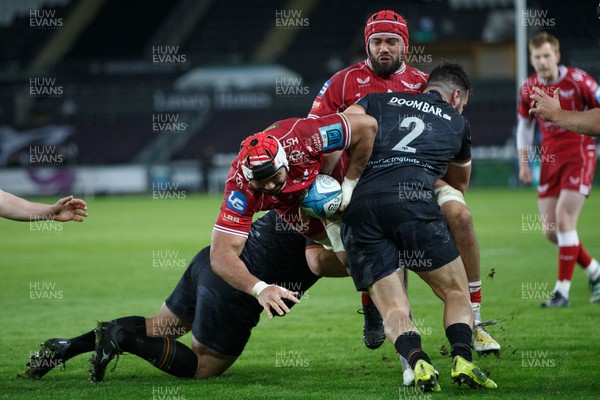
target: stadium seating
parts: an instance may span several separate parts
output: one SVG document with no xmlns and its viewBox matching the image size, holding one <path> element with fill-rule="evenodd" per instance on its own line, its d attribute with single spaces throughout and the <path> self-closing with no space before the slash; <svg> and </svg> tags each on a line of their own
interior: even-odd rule
<svg viewBox="0 0 600 400">
<path fill-rule="evenodd" d="M 220 94 L 213 89 L 182 93 L 174 85 L 184 72 L 199 66 L 248 66 L 276 23 L 276 12 L 288 9 L 297 3 L 268 0 L 257 2 L 204 0 L 200 2 L 190 1 L 105 0 L 91 21 L 77 37 L 63 58 L 42 70 L 28 70 L 29 65 L 56 31 L 32 29 L 29 23 L 29 10 L 41 7 L 55 11 L 55 17 L 67 20 L 77 3 L 68 0 L 2 1 L 0 12 L 0 112 L 3 123 L 19 132 L 49 124 L 72 124 L 74 133 L 71 139 L 79 149 L 75 161 L 81 164 L 116 164 L 140 160 L 140 151 L 151 148 L 157 136 L 152 131 L 152 115 L 162 111 L 159 103 L 168 97 L 213 100 Z M 166 155 L 167 160 L 195 159 L 204 147 L 211 147 L 217 152 L 234 152 L 242 137 L 280 118 L 306 115 L 311 103 L 324 81 L 336 71 L 364 57 L 363 24 L 367 15 L 376 9 L 395 8 L 405 15 L 411 27 L 411 44 L 445 44 L 481 45 L 482 26 L 490 10 L 511 8 L 505 0 L 481 1 L 460 0 L 435 2 L 405 0 L 400 7 L 393 1 L 353 2 L 331 0 L 316 2 L 301 16 L 308 19 L 308 26 L 298 29 L 272 62 L 286 67 L 297 73 L 309 92 L 301 96 L 287 98 L 278 96 L 273 87 L 256 89 L 272 106 L 262 108 L 234 107 L 209 111 L 198 126 L 192 127 L 187 145 Z M 474 94 L 464 114 L 471 120 L 475 146 L 503 146 L 510 140 L 515 120 L 516 101 L 514 80 L 509 77 L 483 79 L 474 74 Z M 596 15 L 570 12 L 569 4 L 549 0 L 542 5 L 561 28 L 556 30 L 563 44 L 563 60 L 568 63 L 571 52 L 594 73 L 593 52 L 585 52 L 597 27 Z M 182 65 L 155 66 L 149 51 L 156 41 L 168 37 L 178 37 L 178 52 L 186 57 L 187 62 Z M 34 98 L 27 93 L 30 77 L 54 77 L 65 92 L 57 98 Z M 193 15 L 196 23 L 185 31 L 176 23 L 179 15 Z M 177 113 L 186 121 L 195 120 L 194 110 L 174 108 L 168 112 Z M 416 66 L 425 70 L 431 69 L 432 65 Z M 201 2 L 202 10 L 195 9 Z"/>
</svg>

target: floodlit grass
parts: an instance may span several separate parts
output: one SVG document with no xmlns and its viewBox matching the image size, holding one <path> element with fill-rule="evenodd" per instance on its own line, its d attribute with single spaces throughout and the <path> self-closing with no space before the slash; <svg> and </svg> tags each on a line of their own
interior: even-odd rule
<svg viewBox="0 0 600 400">
<path fill-rule="evenodd" d="M 65 371 L 55 370 L 38 382 L 15 378 L 43 340 L 53 337 L 74 337 L 95 327 L 96 321 L 131 315 L 152 315 L 171 292 L 187 264 L 198 250 L 208 245 L 220 202 L 218 197 L 189 196 L 180 200 L 156 200 L 149 196 L 90 199 L 88 219 L 83 224 L 67 223 L 56 227 L 0 220 L 1 265 L 0 398 L 5 399 L 255 399 L 295 398 L 302 399 L 428 399 L 458 397 L 477 399 L 597 399 L 600 393 L 598 332 L 600 328 L 600 305 L 590 305 L 587 280 L 579 267 L 575 272 L 571 293 L 572 308 L 556 310 L 539 309 L 538 303 L 553 287 L 556 274 L 556 250 L 542 236 L 537 218 L 535 193 L 530 190 L 476 190 L 468 192 L 467 200 L 473 212 L 482 255 L 483 319 L 506 319 L 503 323 L 488 328 L 503 347 L 501 357 L 474 358 L 483 370 L 487 370 L 500 388 L 495 391 L 476 391 L 450 383 L 450 357 L 440 355 L 440 348 L 447 345 L 442 326 L 442 304 L 416 276 L 411 273 L 409 293 L 417 325 L 423 334 L 423 344 L 440 373 L 441 394 L 418 394 L 401 386 L 401 368 L 393 347 L 388 343 L 373 352 L 362 344 L 362 317 L 356 313 L 360 300 L 350 279 L 321 279 L 288 317 L 263 320 L 255 330 L 242 357 L 220 378 L 203 381 L 175 379 L 132 355 L 123 355 L 115 372 L 108 372 L 102 384 L 87 382 L 87 353 L 67 362 Z M 596 190 L 588 201 L 580 219 L 579 236 L 591 254 L 600 257 L 600 193 Z M 176 262 L 166 269 L 158 268 L 156 260 L 166 255 Z M 190 337 L 181 340 L 190 345 Z"/>
</svg>

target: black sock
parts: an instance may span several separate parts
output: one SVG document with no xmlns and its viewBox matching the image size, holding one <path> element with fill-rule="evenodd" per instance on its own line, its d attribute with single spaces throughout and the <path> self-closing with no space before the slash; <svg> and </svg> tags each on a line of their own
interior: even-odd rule
<svg viewBox="0 0 600 400">
<path fill-rule="evenodd" d="M 426 353 L 421 349 L 421 339 L 419 334 L 414 331 L 409 331 L 399 336 L 394 343 L 397 352 L 405 358 L 413 369 L 414 371 L 417 361 L 422 359 L 431 364 L 431 361 Z"/>
<path fill-rule="evenodd" d="M 63 362 L 65 362 L 69 359 L 83 353 L 94 351 L 95 347 L 95 334 L 93 330 L 76 337 L 68 340 L 71 342 L 70 346 L 66 349 L 65 354 L 63 358 Z"/>
<path fill-rule="evenodd" d="M 452 357 L 459 355 L 468 361 L 472 361 L 471 345 L 472 329 L 468 324 L 462 323 L 456 323 L 447 327 L 446 331 L 446 335 L 451 345 L 452 349 L 451 353 Z"/>
<path fill-rule="evenodd" d="M 124 317 L 113 320 L 117 324 L 123 326 L 123 328 L 138 335 L 146 335 L 146 325 L 145 318 L 140 316 L 127 316 L 129 317 Z"/>
<path fill-rule="evenodd" d="M 126 351 L 136 355 L 144 359 L 159 369 L 165 372 L 178 377 L 193 377 L 196 371 L 198 362 L 197 356 L 192 350 L 182 343 L 170 337 L 151 337 L 143 335 L 138 335 L 129 331 L 121 331 L 117 336 L 120 347 L 122 351 Z"/>
<path fill-rule="evenodd" d="M 69 339 L 71 343 L 66 350 L 63 358 L 63 362 L 80 354 L 88 352 L 94 351 L 95 347 L 95 334 L 93 330 L 71 339 Z M 114 322 L 122 326 L 127 330 L 135 333 L 139 335 L 145 335 L 146 333 L 145 318 L 137 316 L 129 316 L 115 319 Z"/>
</svg>

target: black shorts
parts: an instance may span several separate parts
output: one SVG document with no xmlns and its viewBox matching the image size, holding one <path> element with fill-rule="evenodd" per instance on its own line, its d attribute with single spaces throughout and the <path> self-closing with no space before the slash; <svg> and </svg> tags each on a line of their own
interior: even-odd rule
<svg viewBox="0 0 600 400">
<path fill-rule="evenodd" d="M 210 246 L 198 253 L 191 262 L 174 290 L 165 302 L 168 308 L 180 318 L 192 324 L 192 332 L 197 341 L 222 354 L 234 356 L 240 355 L 249 339 L 252 329 L 258 324 L 263 308 L 254 297 L 232 287 L 213 272 L 210 263 Z M 303 295 L 319 278 L 312 274 L 305 260 L 304 248 L 305 242 L 303 238 L 297 243 L 289 239 L 302 235 L 285 231 L 270 239 L 267 244 L 284 247 L 278 252 L 265 250 L 272 255 L 270 261 L 261 263 L 260 268 L 249 263 L 247 259 L 242 259 L 254 275 L 270 284 L 276 284 Z M 269 230 L 275 231 L 275 224 L 266 225 L 261 232 L 265 233 Z M 254 247 L 255 256 L 262 252 L 259 248 Z M 285 300 L 287 306 L 291 308 L 295 303 Z M 255 243 L 257 239 L 251 238 L 246 244 Z M 295 259 L 286 259 L 293 254 Z M 264 262 L 264 257 L 256 260 Z"/>
<path fill-rule="evenodd" d="M 259 322 L 260 314 L 263 309 L 255 298 L 241 291 L 235 289 L 213 273 L 210 263 L 210 248 L 205 248 L 195 256 L 172 293 L 166 300 L 167 307 L 180 318 L 192 324 L 192 332 L 197 341 L 222 354 L 233 356 L 240 356 L 250 336 L 251 330 Z"/>
<path fill-rule="evenodd" d="M 429 201 L 400 201 L 396 194 L 371 197 L 362 197 L 351 201 L 343 217 L 342 236 L 347 253 L 350 272 L 358 291 L 366 291 L 369 286 L 400 268 L 406 268 L 417 272 L 437 269 L 456 259 L 459 254 L 446 222 L 433 195 Z"/>
</svg>

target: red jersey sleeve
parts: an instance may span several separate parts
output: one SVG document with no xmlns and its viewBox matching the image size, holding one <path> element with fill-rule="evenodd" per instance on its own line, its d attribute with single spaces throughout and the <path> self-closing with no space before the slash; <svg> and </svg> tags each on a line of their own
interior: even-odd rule
<svg viewBox="0 0 600 400">
<path fill-rule="evenodd" d="M 333 114 L 314 119 L 304 119 L 306 130 L 311 136 L 309 142 L 315 142 L 314 148 L 323 153 L 330 153 L 340 150 L 344 150 L 348 148 L 351 142 L 351 130 L 350 125 L 346 117 L 342 114 Z M 318 133 L 314 135 L 315 130 Z"/>
<path fill-rule="evenodd" d="M 240 236 L 247 238 L 251 228 L 253 216 L 256 212 L 254 198 L 252 191 L 245 189 L 244 179 L 233 165 L 237 165 L 237 158 L 230 170 L 226 183 L 223 202 L 220 209 L 220 213 L 214 227 L 214 229 L 220 232 Z"/>
</svg>

